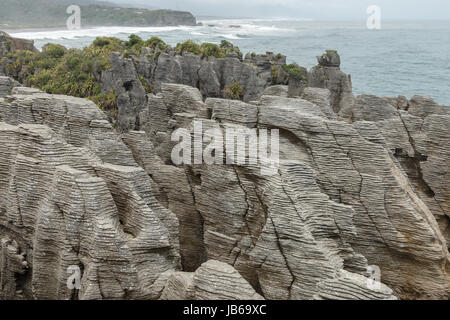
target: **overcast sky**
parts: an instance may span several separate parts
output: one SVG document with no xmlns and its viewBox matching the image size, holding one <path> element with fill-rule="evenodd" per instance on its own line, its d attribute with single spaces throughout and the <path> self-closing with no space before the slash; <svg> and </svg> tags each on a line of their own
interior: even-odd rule
<svg viewBox="0 0 450 320">
<path fill-rule="evenodd" d="M 108 0 L 115 2 L 130 4 L 141 4 L 162 8 L 191 11 L 194 15 L 228 16 L 233 17 L 282 17 L 297 18 L 330 19 L 340 20 L 345 19 L 357 20 L 366 19 L 366 8 L 370 5 L 378 5 L 382 10 L 383 19 L 431 19 L 450 20 L 450 0 Z"/>
</svg>

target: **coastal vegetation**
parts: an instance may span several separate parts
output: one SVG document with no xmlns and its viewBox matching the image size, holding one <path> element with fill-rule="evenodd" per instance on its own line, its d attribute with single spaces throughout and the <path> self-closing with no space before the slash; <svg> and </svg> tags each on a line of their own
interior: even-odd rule
<svg viewBox="0 0 450 320">
<path fill-rule="evenodd" d="M 306 81 L 307 75 L 307 71 L 305 68 L 301 67 L 297 64 L 295 63 L 291 63 L 293 64 L 283 65 L 283 67 L 284 71 L 291 77 L 296 80 L 299 80 Z"/>
<path fill-rule="evenodd" d="M 220 45 L 209 43 L 198 44 L 190 40 L 177 44 L 174 49 L 159 38 L 154 36 L 146 40 L 132 33 L 126 41 L 111 37 L 97 37 L 92 44 L 82 49 L 67 49 L 60 45 L 50 44 L 44 46 L 41 52 L 34 52 L 26 50 L 18 50 L 9 53 L 0 60 L 0 65 L 4 66 L 9 76 L 13 77 L 26 86 L 35 87 L 52 94 L 62 94 L 86 98 L 93 101 L 105 110 L 112 110 L 116 108 L 117 99 L 114 92 L 103 92 L 101 88 L 101 77 L 102 71 L 110 69 L 110 54 L 117 51 L 125 57 L 142 56 L 144 48 L 151 49 L 145 52 L 149 59 L 159 55 L 163 52 L 174 50 L 181 55 L 187 52 L 198 55 L 204 58 L 223 58 L 232 53 L 240 53 L 239 48 L 227 41 L 222 41 Z M 238 99 L 242 97 L 243 91 L 237 82 L 225 89 L 226 95 L 233 99 Z M 147 93 L 153 92 L 153 88 L 141 75 L 139 79 Z"/>
<path fill-rule="evenodd" d="M 243 95 L 243 89 L 239 83 L 237 82 L 233 82 L 233 83 L 226 87 L 224 91 L 224 94 L 225 98 L 234 100 L 238 100 L 242 99 Z"/>
<path fill-rule="evenodd" d="M 27 86 L 38 88 L 48 93 L 69 95 L 77 97 L 82 97 L 90 99 L 98 104 L 102 108 L 114 108 L 115 102 L 115 94 L 101 92 L 100 82 L 101 72 L 110 68 L 109 56 L 114 51 L 124 52 L 128 49 L 121 40 L 114 38 L 97 38 L 91 45 L 81 50 L 77 49 L 67 49 L 62 46 L 55 44 L 49 44 L 45 46 L 41 52 L 33 52 L 25 50 L 19 50 L 9 54 L 2 59 L 2 64 L 5 63 L 8 74 Z"/>
<path fill-rule="evenodd" d="M 206 43 L 198 44 L 190 40 L 186 41 L 178 44 L 175 48 L 178 54 L 182 55 L 184 53 L 188 52 L 196 55 L 200 55 L 204 58 L 224 58 L 230 54 L 236 53 L 240 53 L 239 47 L 236 47 L 226 40 L 222 40 L 220 46 L 216 44 L 210 43 Z"/>
</svg>

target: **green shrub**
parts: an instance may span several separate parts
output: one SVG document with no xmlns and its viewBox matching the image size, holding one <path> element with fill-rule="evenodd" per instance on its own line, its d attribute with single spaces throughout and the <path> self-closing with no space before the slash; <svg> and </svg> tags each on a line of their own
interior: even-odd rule
<svg viewBox="0 0 450 320">
<path fill-rule="evenodd" d="M 76 81 L 80 82 L 87 81 L 89 78 L 89 74 L 85 73 L 81 73 L 76 76 Z"/>
<path fill-rule="evenodd" d="M 242 99 L 243 95 L 243 90 L 239 83 L 237 82 L 233 82 L 233 83 L 225 88 L 224 93 L 224 97 L 230 99 L 237 100 Z"/>
<path fill-rule="evenodd" d="M 10 63 L 6 65 L 6 69 L 9 75 L 13 75 L 13 77 L 16 73 L 16 70 L 14 66 L 15 65 Z"/>
<path fill-rule="evenodd" d="M 43 87 L 49 82 L 50 82 L 52 78 L 52 74 L 48 71 L 44 71 L 37 75 L 35 80 L 37 86 L 42 88 Z"/>
<path fill-rule="evenodd" d="M 60 46 L 56 45 L 46 45 L 44 52 L 17 51 L 14 55 L 14 63 L 9 71 L 14 72 L 14 76 L 19 79 L 27 85 L 37 87 L 49 93 L 60 94 L 65 94 L 80 97 L 87 97 L 94 96 L 100 93 L 99 76 L 103 70 L 110 68 L 109 61 L 109 56 L 115 49 L 122 48 L 120 45 L 120 40 L 102 39 L 97 39 L 98 41 L 94 44 L 81 50 L 75 49 L 67 50 Z"/>
<path fill-rule="evenodd" d="M 49 44 L 45 46 L 43 52 L 46 56 L 53 58 L 61 58 L 66 52 L 66 48 L 63 47 L 63 46 L 55 44 Z"/>
<path fill-rule="evenodd" d="M 97 48 L 101 48 L 105 47 L 105 49 L 112 51 L 116 51 L 120 52 L 124 50 L 125 45 L 127 44 L 123 41 L 117 38 L 111 37 L 97 37 L 93 42 L 91 46 L 87 47 L 88 48 L 93 48 L 93 49 Z"/>
<path fill-rule="evenodd" d="M 223 58 L 227 55 L 225 53 L 218 45 L 210 43 L 203 43 L 201 46 L 201 51 L 202 57 L 208 57 Z"/>
<path fill-rule="evenodd" d="M 307 73 L 306 69 L 301 67 L 295 63 L 287 65 L 283 65 L 283 69 L 287 72 L 289 76 L 295 79 L 300 80 L 306 81 Z"/>
<path fill-rule="evenodd" d="M 200 45 L 196 43 L 191 40 L 188 40 L 182 43 L 178 43 L 175 48 L 178 54 L 183 55 L 184 52 L 187 52 L 192 53 L 197 55 L 201 54 L 202 50 Z"/>
<path fill-rule="evenodd" d="M 216 44 L 210 43 L 203 43 L 200 45 L 196 43 L 191 40 L 188 40 L 182 43 L 178 43 L 175 48 L 178 54 L 182 55 L 183 53 L 188 52 L 196 55 L 200 55 L 204 58 L 225 58 L 228 53 L 235 52 L 240 53 L 239 48 L 235 47 L 230 43 L 224 40 L 220 46 Z"/>
<path fill-rule="evenodd" d="M 113 110 L 113 111 L 117 110 L 117 98 L 115 90 L 111 90 L 108 94 L 105 94 L 101 93 L 94 96 L 89 97 L 89 99 L 98 105 L 101 109 L 106 111 Z"/>
<path fill-rule="evenodd" d="M 102 37 L 97 37 L 93 42 L 93 46 L 98 47 L 102 47 L 106 46 L 110 44 L 110 40 L 108 38 Z"/>
<path fill-rule="evenodd" d="M 230 54 L 231 53 L 236 53 L 240 54 L 241 52 L 239 48 L 228 41 L 224 40 L 222 40 L 220 46 L 220 47 L 226 55 Z"/>
<path fill-rule="evenodd" d="M 142 47 L 144 44 L 144 40 L 142 40 L 142 38 L 134 34 L 131 34 L 128 38 L 128 40 L 125 45 L 127 49 L 131 49 L 134 51 L 139 51 Z"/>
<path fill-rule="evenodd" d="M 138 36 L 134 34 L 132 34 L 129 36 L 129 40 L 126 44 L 127 49 L 128 48 L 131 48 L 137 45 L 141 45 L 145 43 L 144 42 L 141 37 Z"/>
<path fill-rule="evenodd" d="M 147 47 L 154 49 L 158 49 L 162 51 L 166 50 L 169 46 L 163 41 L 159 38 L 155 36 L 154 36 L 149 39 L 145 41 L 144 46 Z"/>
<path fill-rule="evenodd" d="M 274 82 L 276 82 L 278 78 L 278 68 L 276 66 L 272 66 L 271 69 L 271 74 L 273 83 Z"/>
<path fill-rule="evenodd" d="M 74 70 L 79 66 L 82 61 L 79 57 L 73 56 L 75 57 L 70 57 L 67 61 L 67 66 L 70 68 L 68 69 Z"/>
<path fill-rule="evenodd" d="M 153 92 L 153 91 L 149 84 L 145 79 L 144 77 L 140 76 L 139 75 L 139 79 L 146 92 L 146 93 L 150 93 Z"/>
</svg>

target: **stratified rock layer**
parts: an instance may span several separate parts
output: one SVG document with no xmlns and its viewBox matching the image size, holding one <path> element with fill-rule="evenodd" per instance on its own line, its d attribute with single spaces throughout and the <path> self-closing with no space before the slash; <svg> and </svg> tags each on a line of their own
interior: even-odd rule
<svg viewBox="0 0 450 320">
<path fill-rule="evenodd" d="M 268 299 L 298 299 L 323 297 L 318 292 L 330 284 L 341 285 L 342 296 L 374 297 L 379 294 L 389 299 L 389 288 L 380 289 L 378 293 L 350 292 L 348 287 L 360 288 L 358 277 L 350 274 L 367 275 L 367 261 L 380 267 L 382 281 L 390 285 L 399 296 L 410 298 L 446 298 L 449 292 L 448 255 L 446 240 L 430 210 L 415 192 L 401 166 L 390 150 L 367 135 L 375 123 L 356 123 L 352 125 L 340 120 L 333 111 L 329 93 L 311 88 L 303 96 L 317 104 L 301 99 L 290 99 L 273 96 L 264 96 L 254 105 L 219 99 L 209 99 L 204 103 L 195 89 L 173 84 L 163 84 L 161 94 L 149 97 L 148 109 L 141 113 L 140 122 L 145 132 L 128 133 L 124 138 L 138 162 L 148 161 L 145 168 L 152 176 L 175 166 L 170 165 L 171 133 L 178 128 L 192 129 L 193 120 L 201 121 L 204 128 L 215 128 L 223 131 L 228 127 L 257 128 L 279 128 L 281 163 L 278 173 L 270 177 L 261 175 L 259 166 L 241 165 L 197 165 L 180 167 L 175 181 L 171 175 L 160 175 L 158 185 L 167 186 L 176 181 L 188 181 L 191 192 L 187 192 L 184 201 L 175 188 L 161 188 L 162 196 L 180 220 L 180 238 L 190 239 L 196 234 L 196 240 L 206 252 L 206 257 L 231 264 Z M 201 251 L 191 249 L 189 241 L 180 241 L 182 255 L 193 256 Z M 146 142 L 154 150 L 160 160 L 150 161 L 151 157 L 139 151 Z M 189 204 L 190 212 L 197 212 L 194 216 L 186 212 L 180 202 Z M 205 118 L 204 109 L 212 116 Z M 202 221 L 201 227 L 194 221 Z"/>
<path fill-rule="evenodd" d="M 263 300 L 263 299 L 237 271 L 228 264 L 214 260 L 210 260 L 203 264 L 193 273 L 182 272 L 172 273 L 168 279 L 167 284 L 161 296 L 162 300 Z"/>
<path fill-rule="evenodd" d="M 449 110 L 425 97 L 404 98 L 352 97 L 350 78 L 339 70 L 340 59 L 336 52 L 330 50 L 317 59 L 320 65 L 308 74 L 308 87 L 302 87 L 292 99 L 289 87 L 261 85 L 252 102 L 225 100 L 191 86 L 167 83 L 161 78 L 157 95 L 149 94 L 143 99 L 138 73 L 127 73 L 134 63 L 117 55 L 115 66 L 102 76 L 121 97 L 123 110 L 119 110 L 120 136 L 114 132 L 104 113 L 88 100 L 47 94 L 3 81 L 4 98 L 0 100 L 0 247 L 1 298 L 110 299 L 364 299 L 426 298 L 448 299 L 450 293 L 449 222 Z M 173 132 L 184 128 L 189 139 L 195 139 L 198 125 L 215 141 L 233 129 L 243 138 L 238 146 L 255 130 L 279 130 L 280 158 L 275 170 L 264 162 L 220 164 L 236 152 L 225 143 L 223 156 L 214 152 L 216 163 L 173 164 Z M 244 58 L 257 66 L 254 70 L 264 79 L 266 60 L 250 55 Z M 77 267 L 80 273 L 81 288 L 73 291 L 66 281 Z M 197 59 L 187 55 L 170 58 L 192 68 L 186 59 Z M 372 277 L 379 268 L 380 278 Z"/>
<path fill-rule="evenodd" d="M 169 270 L 176 270 L 179 265 L 178 221 L 174 215 L 158 203 L 153 194 L 150 179 L 143 169 L 137 166 L 131 153 L 112 130 L 104 115 L 95 104 L 87 100 L 61 96 L 53 96 L 16 87 L 12 95 L 0 104 L 0 116 L 1 164 L 0 237 L 2 241 L 2 277 L 1 290 L 3 298 L 68 299 L 73 298 L 86 299 L 153 298 L 152 285 L 161 274 Z M 78 269 L 81 274 L 81 286 L 76 292 L 68 287 L 68 276 Z"/>
<path fill-rule="evenodd" d="M 181 272 L 178 219 L 172 212 L 161 205 L 157 199 L 160 195 L 157 185 L 135 161 L 133 155 L 106 120 L 106 115 L 94 104 L 88 100 L 47 94 L 34 89 L 18 87 L 13 89 L 11 95 L 0 101 L 0 195 L 0 299 L 158 299 L 164 291 L 167 296 L 172 284 L 170 280 Z M 195 299 L 262 299 L 233 267 L 219 262 L 210 261 L 195 272 Z M 209 282 L 214 282 L 215 293 L 209 291 Z M 153 150 L 140 149 L 144 154 Z M 202 256 L 197 261 L 203 261 L 206 257 Z"/>
</svg>

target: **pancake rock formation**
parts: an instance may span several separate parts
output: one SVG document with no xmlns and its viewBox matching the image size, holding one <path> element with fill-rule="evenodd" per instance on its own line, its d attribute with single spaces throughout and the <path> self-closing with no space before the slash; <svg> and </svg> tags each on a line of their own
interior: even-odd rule
<svg viewBox="0 0 450 320">
<path fill-rule="evenodd" d="M 340 56 L 334 51 L 328 51 L 318 59 L 319 66 L 305 73 L 304 80 L 260 86 L 256 95 L 242 101 L 224 99 L 193 83 L 186 85 L 160 79 L 158 94 L 143 95 L 137 79 L 140 71 L 126 72 L 134 67 L 132 61 L 115 54 L 112 69 L 102 75 L 104 82 L 122 89 L 117 92 L 123 103 L 118 116 L 119 127 L 115 130 L 104 113 L 92 101 L 67 96 L 47 94 L 36 89 L 22 87 L 10 78 L 0 77 L 0 299 L 292 299 L 446 299 L 450 298 L 449 207 L 450 107 L 439 105 L 427 97 L 400 98 L 352 95 L 350 76 L 340 71 Z M 278 130 L 279 160 L 274 167 L 263 161 L 226 163 L 255 131 L 260 140 L 265 129 Z M 214 161 L 174 163 L 173 151 L 179 141 L 172 136 L 177 132 L 184 132 L 188 141 L 196 141 L 198 125 L 202 127 L 202 148 L 215 141 Z M 221 140 L 231 130 L 237 134 L 237 150 Z M 186 55 L 166 58 L 181 65 L 193 57 Z M 267 63 L 263 58 L 249 55 L 256 67 Z"/>
</svg>

